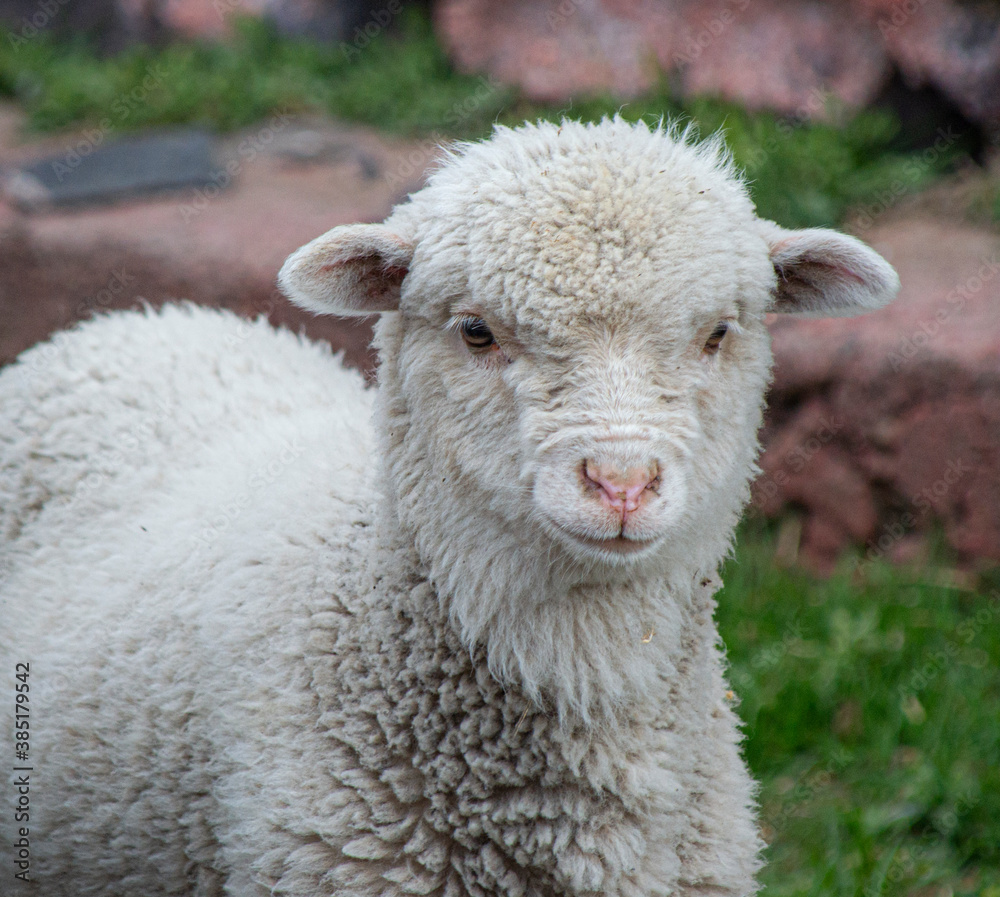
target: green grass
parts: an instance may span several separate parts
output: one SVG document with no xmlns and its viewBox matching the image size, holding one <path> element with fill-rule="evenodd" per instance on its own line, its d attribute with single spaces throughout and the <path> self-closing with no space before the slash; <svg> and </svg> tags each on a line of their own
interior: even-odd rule
<svg viewBox="0 0 1000 897">
<path fill-rule="evenodd" d="M 770 895 L 866 895 L 972 895 L 1000 897 L 1000 574 L 984 577 L 974 593 L 929 584 L 921 572 L 868 563 L 823 581 L 775 566 L 771 540 L 751 523 L 725 572 L 718 616 L 731 663 L 730 676 L 747 727 L 746 757 L 761 786 L 762 819 L 770 845 L 763 880 Z"/>
<path fill-rule="evenodd" d="M 108 120 L 111 130 L 126 131 L 146 126 L 198 122 L 224 131 L 250 124 L 276 112 L 323 111 L 399 133 L 487 133 L 494 116 L 510 101 L 507 93 L 490 89 L 484 101 L 469 103 L 483 96 L 483 79 L 455 74 L 435 40 L 427 20 L 410 13 L 395 36 L 381 36 L 365 48 L 281 37 L 269 24 L 251 19 L 236 20 L 234 39 L 225 43 L 178 42 L 159 48 L 138 45 L 116 56 L 101 58 L 80 41 L 66 45 L 41 38 L 14 47 L 6 36 L 0 42 L 0 92 L 18 98 L 28 113 L 30 127 L 42 132 Z M 128 102 L 135 90 L 142 94 L 141 102 Z"/>
<path fill-rule="evenodd" d="M 14 43 L 0 32 L 0 93 L 15 97 L 26 109 L 30 128 L 46 132 L 73 127 L 99 127 L 107 134 L 151 126 L 197 122 L 222 131 L 241 127 L 279 112 L 321 112 L 403 134 L 474 138 L 486 135 L 494 122 L 509 123 L 566 115 L 591 120 L 620 111 L 626 118 L 656 121 L 661 117 L 696 122 L 704 135 L 723 127 L 738 163 L 746 170 L 760 214 L 788 226 L 834 225 L 851 210 L 873 215 L 905 194 L 921 188 L 952 163 L 960 150 L 953 146 L 929 161 L 891 149 L 899 128 L 890 114 L 866 112 L 838 126 L 784 119 L 710 99 L 677 101 L 665 82 L 644 97 L 624 104 L 612 98 L 591 98 L 556 108 L 528 103 L 514 91 L 453 70 L 424 17 L 412 11 L 365 48 L 282 38 L 265 24 L 248 20 L 239 22 L 232 42 L 211 44 L 179 43 L 160 48 L 136 47 L 116 57 L 101 58 L 82 43 L 56 45 L 44 37 Z"/>
</svg>

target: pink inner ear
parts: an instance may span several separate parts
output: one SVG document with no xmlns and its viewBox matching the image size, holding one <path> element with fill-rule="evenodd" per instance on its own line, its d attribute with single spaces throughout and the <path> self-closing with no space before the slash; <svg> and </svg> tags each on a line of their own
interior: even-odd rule
<svg viewBox="0 0 1000 897">
<path fill-rule="evenodd" d="M 390 279 L 401 279 L 408 274 L 408 267 L 399 265 L 386 264 L 384 259 L 378 255 L 373 255 L 349 257 L 322 265 L 319 270 L 325 273 L 339 268 L 352 267 L 357 267 L 373 274 L 378 274 Z"/>
<path fill-rule="evenodd" d="M 845 266 L 806 254 L 793 261 L 791 259 L 786 265 L 776 261 L 776 266 L 784 278 L 786 268 L 796 268 L 819 267 L 826 269 L 836 275 L 851 279 L 862 285 L 866 284 L 865 278 Z M 794 238 L 786 238 L 775 243 L 771 248 L 770 254 L 773 259 L 777 256 L 787 247 L 795 242 Z"/>
<path fill-rule="evenodd" d="M 892 268 L 875 252 L 855 238 L 834 231 L 818 228 L 784 233 L 775 225 L 767 224 L 764 230 L 765 239 L 775 238 L 769 249 L 771 262 L 778 277 L 772 310 L 790 313 L 836 317 L 860 314 L 885 306 L 899 290 L 898 278 Z"/>
<path fill-rule="evenodd" d="M 834 273 L 853 280 L 860 284 L 864 285 L 866 282 L 863 277 L 847 267 L 826 261 L 810 259 L 804 259 L 802 265 L 824 268 Z"/>
<path fill-rule="evenodd" d="M 398 298 L 398 293 L 401 282 L 409 272 L 408 266 L 387 264 L 385 259 L 377 254 L 370 254 L 345 258 L 322 265 L 319 269 L 319 273 L 326 273 L 347 269 L 351 270 L 370 304 L 388 306 L 387 301 L 394 305 Z"/>
<path fill-rule="evenodd" d="M 866 282 L 864 278 L 852 270 L 845 267 L 824 262 L 817 262 L 821 265 L 832 269 L 845 277 L 855 280 L 858 283 L 864 285 Z"/>
<path fill-rule="evenodd" d="M 387 264 L 382 257 L 374 255 L 347 260 L 349 264 L 353 264 L 357 269 L 356 273 L 364 288 L 369 301 L 376 303 L 383 303 L 390 299 L 398 303 L 399 288 L 404 277 L 409 273 L 406 266 Z"/>
</svg>

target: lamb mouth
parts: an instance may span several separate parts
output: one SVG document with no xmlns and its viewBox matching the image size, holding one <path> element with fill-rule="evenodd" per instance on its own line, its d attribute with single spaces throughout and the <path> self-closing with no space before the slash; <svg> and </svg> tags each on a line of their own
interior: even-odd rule
<svg viewBox="0 0 1000 897">
<path fill-rule="evenodd" d="M 623 555 L 635 554 L 641 552 L 655 544 L 656 539 L 641 540 L 618 536 L 605 539 L 586 537 L 575 535 L 575 539 L 588 547 Z"/>
<path fill-rule="evenodd" d="M 570 530 L 563 526 L 552 521 L 559 532 L 572 541 L 587 548 L 591 551 L 599 551 L 621 556 L 630 556 L 642 553 L 657 543 L 660 539 L 642 539 L 630 538 L 619 534 L 609 538 L 599 538 L 587 536 Z"/>
</svg>

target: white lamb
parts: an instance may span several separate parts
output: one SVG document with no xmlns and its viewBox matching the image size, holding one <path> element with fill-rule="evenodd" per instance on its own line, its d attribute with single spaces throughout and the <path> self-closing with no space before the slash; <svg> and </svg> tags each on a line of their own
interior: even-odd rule
<svg viewBox="0 0 1000 897">
<path fill-rule="evenodd" d="M 616 121 L 500 128 L 488 142 L 461 147 L 385 224 L 338 227 L 295 253 L 281 271 L 281 285 L 298 303 L 324 314 L 383 314 L 376 330 L 381 362 L 377 392 L 320 347 L 222 313 L 186 307 L 103 317 L 27 354 L 0 378 L 0 469 L 3 693 L 9 709 L 19 687 L 29 723 L 2 815 L 4 893 L 44 895 L 336 895 L 340 896 L 751 895 L 761 846 L 713 615 L 718 568 L 748 495 L 770 358 L 764 311 L 848 315 L 884 305 L 898 288 L 893 269 L 857 240 L 824 230 L 787 231 L 760 219 L 718 142 L 696 145 L 670 131 Z"/>
</svg>

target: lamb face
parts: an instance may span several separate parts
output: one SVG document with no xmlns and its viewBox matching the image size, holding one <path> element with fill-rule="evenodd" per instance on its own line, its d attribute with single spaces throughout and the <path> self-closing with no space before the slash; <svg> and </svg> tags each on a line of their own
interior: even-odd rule
<svg viewBox="0 0 1000 897">
<path fill-rule="evenodd" d="M 600 230 L 581 222 L 566 265 L 552 258 L 539 273 L 533 251 L 510 258 L 480 245 L 482 230 L 469 234 L 468 256 L 482 252 L 480 265 L 464 259 L 455 273 L 413 259 L 413 283 L 401 302 L 403 333 L 395 360 L 411 413 L 410 436 L 425 446 L 434 463 L 436 482 L 476 508 L 488 507 L 508 528 L 551 543 L 567 562 L 629 567 L 654 554 L 666 539 L 703 526 L 706 513 L 714 520 L 718 507 L 742 503 L 742 484 L 750 474 L 769 356 L 761 315 L 774 277 L 763 241 L 752 233 L 747 215 L 748 235 L 759 247 L 754 296 L 722 267 L 728 231 L 704 234 L 720 248 L 687 259 L 675 240 L 662 251 L 621 255 L 607 271 L 594 264 L 566 290 L 557 285 L 561 270 L 580 274 L 580 255 L 598 257 L 610 251 Z M 480 275 L 444 303 L 434 301 L 434 283 L 471 270 Z M 639 231 L 634 220 L 620 226 L 627 238 Z M 506 246 L 521 246 L 523 234 L 516 234 Z"/>
<path fill-rule="evenodd" d="M 673 134 L 615 120 L 588 127 L 570 123 L 505 130 L 451 158 L 419 193 L 380 227 L 336 229 L 289 259 L 281 279 L 291 296 L 311 308 L 328 311 L 399 310 L 379 325 L 384 365 L 396 395 L 398 433 L 418 449 L 390 474 L 403 485 L 401 509 L 418 533 L 432 517 L 440 521 L 428 543 L 462 532 L 544 546 L 547 558 L 561 566 L 634 572 L 678 551 L 718 558 L 747 496 L 771 355 L 762 316 L 775 303 L 789 310 L 847 312 L 891 298 L 894 276 L 888 266 L 854 240 L 824 231 L 788 232 L 756 219 L 751 201 L 715 142 L 694 146 Z"/>
<path fill-rule="evenodd" d="M 885 304 L 898 287 L 893 269 L 857 240 L 826 230 L 789 231 L 757 219 L 747 193 L 717 141 L 696 145 L 669 131 L 607 119 L 591 127 L 570 122 L 497 130 L 491 140 L 461 148 L 382 225 L 338 227 L 288 258 L 279 278 L 290 298 L 315 311 L 344 314 L 385 312 L 375 330 L 381 361 L 377 407 L 383 499 L 379 506 L 383 542 L 411 549 L 470 651 L 484 644 L 491 673 L 558 711 L 559 719 L 609 720 L 661 686 L 663 672 L 655 658 L 682 654 L 681 643 L 660 645 L 661 655 L 636 648 L 650 630 L 680 638 L 694 585 L 717 571 L 748 495 L 770 355 L 764 312 L 851 314 Z"/>
</svg>

